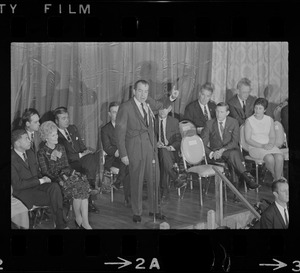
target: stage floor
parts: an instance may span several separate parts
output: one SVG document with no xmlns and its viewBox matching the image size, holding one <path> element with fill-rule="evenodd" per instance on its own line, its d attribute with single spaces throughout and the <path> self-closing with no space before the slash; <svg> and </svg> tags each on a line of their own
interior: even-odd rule
<svg viewBox="0 0 300 273">
<path fill-rule="evenodd" d="M 171 188 L 170 193 L 170 202 L 162 205 L 162 213 L 167 217 L 166 221 L 170 226 L 171 229 L 188 229 L 199 223 L 207 221 L 207 212 L 210 210 L 215 210 L 215 193 L 213 179 L 209 187 L 208 193 L 204 198 L 204 202 L 203 207 L 200 206 L 199 197 L 199 184 L 194 182 L 192 191 L 188 185 L 183 199 L 180 199 L 175 188 Z M 89 213 L 90 225 L 95 229 L 152 229 L 153 217 L 149 217 L 148 203 L 145 188 L 143 199 L 143 212 L 141 224 L 132 222 L 132 213 L 131 208 L 125 207 L 124 200 L 123 190 L 114 191 L 114 202 L 110 202 L 110 193 L 103 193 L 98 195 L 95 204 L 100 210 L 100 214 Z M 259 189 L 259 192 L 253 191 L 244 192 L 244 186 L 240 185 L 239 190 L 248 201 L 253 205 L 263 198 L 273 201 L 273 195 L 271 192 L 271 177 L 267 172 L 264 182 Z M 243 203 L 235 203 L 232 201 L 233 193 L 227 187 L 227 193 L 228 199 L 226 203 L 224 199 L 224 217 L 243 211 L 247 209 Z M 51 223 L 43 221 L 38 225 L 37 229 L 47 229 L 51 228 Z M 69 229 L 75 229 L 74 219 L 72 216 L 68 222 Z M 205 192 L 206 183 L 203 183 Z"/>
</svg>

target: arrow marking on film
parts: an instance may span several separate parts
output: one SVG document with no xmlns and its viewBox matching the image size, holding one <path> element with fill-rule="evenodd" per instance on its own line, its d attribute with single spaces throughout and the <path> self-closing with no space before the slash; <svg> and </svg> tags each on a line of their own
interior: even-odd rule
<svg viewBox="0 0 300 273">
<path fill-rule="evenodd" d="M 284 267 L 288 265 L 280 261 L 273 258 L 273 262 L 274 261 L 278 262 L 275 264 L 258 264 L 261 266 L 275 266 L 277 267 L 272 270 L 276 270 Z"/>
<path fill-rule="evenodd" d="M 111 265 L 120 264 L 123 266 L 119 266 L 118 269 L 119 269 L 121 268 L 129 265 L 133 263 L 120 257 L 117 258 L 121 260 L 124 262 L 106 262 L 103 264 Z"/>
</svg>

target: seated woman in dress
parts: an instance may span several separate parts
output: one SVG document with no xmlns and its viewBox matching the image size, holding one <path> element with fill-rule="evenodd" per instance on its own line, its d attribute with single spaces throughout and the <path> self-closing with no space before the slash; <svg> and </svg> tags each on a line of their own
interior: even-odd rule
<svg viewBox="0 0 300 273">
<path fill-rule="evenodd" d="M 249 152 L 250 156 L 256 159 L 262 159 L 265 163 L 266 167 L 272 174 L 274 181 L 282 178 L 284 158 L 282 152 L 275 145 L 275 134 L 274 123 L 273 119 L 265 114 L 266 109 L 268 105 L 268 101 L 264 98 L 257 98 L 254 104 L 254 114 L 247 119 L 245 123 L 245 139 L 249 146 Z"/>
<path fill-rule="evenodd" d="M 39 129 L 41 139 L 45 142 L 38 152 L 38 159 L 42 175 L 47 176 L 52 180 L 50 181 L 59 183 L 62 187 L 63 194 L 68 198 L 73 198 L 73 205 L 75 216 L 75 225 L 80 228 L 87 229 L 92 229 L 88 220 L 88 208 L 89 186 L 88 180 L 83 178 L 80 173 L 76 173 L 69 165 L 66 153 L 64 146 L 58 144 L 58 140 L 57 127 L 55 123 L 51 121 L 47 121 L 42 123 Z"/>
<path fill-rule="evenodd" d="M 13 189 L 11 185 L 11 220 L 13 224 L 15 224 L 18 229 L 29 229 L 29 223 L 28 208 L 18 199 L 13 196 Z"/>
</svg>

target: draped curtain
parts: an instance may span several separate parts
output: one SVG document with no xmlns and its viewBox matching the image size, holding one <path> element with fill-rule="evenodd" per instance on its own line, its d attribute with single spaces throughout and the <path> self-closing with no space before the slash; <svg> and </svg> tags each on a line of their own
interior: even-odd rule
<svg viewBox="0 0 300 273">
<path fill-rule="evenodd" d="M 288 98 L 288 42 L 214 42 L 212 53 L 212 81 L 215 85 L 215 99 L 217 102 L 229 99 L 232 95 L 236 93 L 236 87 L 237 83 L 241 78 L 246 77 L 250 79 L 252 88 L 251 94 L 260 97 L 264 97 L 268 99 L 271 104 L 277 104 Z"/>
<path fill-rule="evenodd" d="M 125 42 L 121 43 L 106 42 L 102 43 L 11 43 L 11 123 L 21 116 L 25 108 L 32 107 L 37 109 L 41 116 L 41 121 L 47 120 L 52 116 L 50 111 L 61 105 L 68 108 L 71 122 L 77 125 L 86 144 L 91 150 L 99 149 L 99 131 L 101 126 L 109 121 L 108 114 L 108 104 L 113 101 L 123 102 L 129 99 L 134 82 L 139 79 L 149 80 L 150 85 L 149 92 L 151 96 L 157 99 L 170 92 L 173 86 L 180 90 L 180 96 L 175 102 L 173 112 L 182 115 L 187 103 L 197 98 L 197 88 L 206 81 L 210 81 L 211 76 L 212 52 L 212 43 L 208 42 L 148 42 Z"/>
</svg>

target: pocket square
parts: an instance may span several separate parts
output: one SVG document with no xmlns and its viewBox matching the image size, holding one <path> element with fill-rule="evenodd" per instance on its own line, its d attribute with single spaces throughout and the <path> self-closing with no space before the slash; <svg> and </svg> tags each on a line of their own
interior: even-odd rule
<svg viewBox="0 0 300 273">
<path fill-rule="evenodd" d="M 78 140 L 78 137 L 76 137 L 76 140 Z"/>
</svg>

